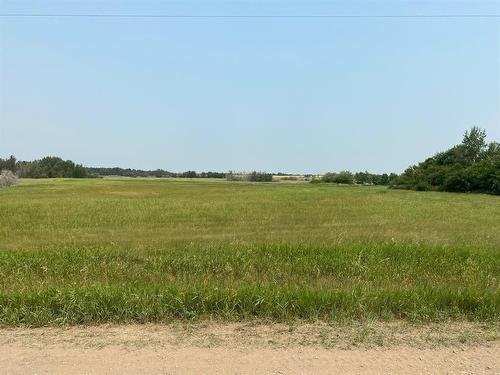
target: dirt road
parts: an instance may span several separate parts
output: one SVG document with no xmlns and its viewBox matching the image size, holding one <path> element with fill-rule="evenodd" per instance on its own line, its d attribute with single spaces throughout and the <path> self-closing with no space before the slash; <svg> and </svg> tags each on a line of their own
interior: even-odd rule
<svg viewBox="0 0 500 375">
<path fill-rule="evenodd" d="M 470 325 L 440 325 L 420 327 L 409 327 L 399 324 L 338 327 L 321 324 L 295 326 L 279 325 L 225 324 L 212 323 L 203 325 L 180 326 L 148 325 L 81 327 L 74 328 L 0 329 L 0 373 L 5 374 L 359 374 L 447 374 L 500 374 L 500 343 L 495 339 L 496 329 Z M 468 335 L 469 341 L 463 341 L 464 334 Z M 387 342 L 380 342 L 382 336 Z"/>
</svg>

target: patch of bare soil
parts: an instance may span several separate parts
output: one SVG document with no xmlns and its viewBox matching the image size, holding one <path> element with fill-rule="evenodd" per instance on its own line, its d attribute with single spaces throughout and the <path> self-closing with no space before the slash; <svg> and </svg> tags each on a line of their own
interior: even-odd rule
<svg viewBox="0 0 500 375">
<path fill-rule="evenodd" d="M 500 374 L 499 325 L 471 323 L 454 323 L 411 325 L 400 322 L 333 325 L 322 323 L 279 324 L 202 322 L 190 324 L 106 325 L 86 327 L 54 328 L 17 328 L 0 330 L 0 373 L 13 374 L 250 374 L 380 374 L 384 373 L 405 374 L 412 372 L 430 374 Z"/>
</svg>

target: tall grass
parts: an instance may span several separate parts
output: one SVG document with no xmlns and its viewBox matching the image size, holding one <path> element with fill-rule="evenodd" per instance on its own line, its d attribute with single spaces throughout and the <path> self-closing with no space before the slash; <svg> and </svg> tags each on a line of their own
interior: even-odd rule
<svg viewBox="0 0 500 375">
<path fill-rule="evenodd" d="M 455 249 L 410 245 L 373 244 L 369 245 L 316 246 L 289 244 L 235 245 L 189 246 L 160 249 L 149 249 L 136 252 L 114 248 L 66 248 L 24 252 L 0 251 L 1 299 L 0 323 L 5 325 L 70 323 L 163 321 L 174 318 L 189 318 L 212 316 L 234 319 L 257 317 L 273 319 L 390 319 L 431 320 L 454 319 L 495 320 L 499 318 L 500 306 L 497 277 L 500 272 L 499 253 L 469 248 Z"/>
<path fill-rule="evenodd" d="M 500 219 L 499 197 L 391 191 L 377 188 L 327 187 L 295 184 L 265 185 L 204 182 L 131 181 L 95 180 L 25 182 L 18 187 L 0 192 L 0 278 L 0 326 L 162 321 L 211 317 L 235 320 L 253 318 L 280 320 L 297 319 L 347 320 L 354 319 L 402 319 L 414 321 L 469 320 L 498 322 L 500 317 Z"/>
</svg>

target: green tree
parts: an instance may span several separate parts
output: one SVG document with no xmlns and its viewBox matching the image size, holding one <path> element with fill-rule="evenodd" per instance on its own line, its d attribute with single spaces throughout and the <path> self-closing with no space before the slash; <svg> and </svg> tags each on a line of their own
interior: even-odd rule
<svg viewBox="0 0 500 375">
<path fill-rule="evenodd" d="M 15 173 L 17 169 L 16 167 L 17 163 L 16 162 L 16 158 L 12 155 L 7 159 L 1 159 L 0 157 L 0 171 L 4 170 L 8 170 L 14 173 Z"/>
<path fill-rule="evenodd" d="M 482 152 L 486 149 L 487 145 L 486 140 L 486 131 L 475 126 L 470 129 L 471 130 L 465 132 L 462 143 L 465 152 L 465 156 L 468 163 L 472 163 L 479 160 Z"/>
<path fill-rule="evenodd" d="M 354 184 L 354 175 L 349 171 L 341 171 L 334 177 L 333 182 L 337 183 L 348 184 Z"/>
<path fill-rule="evenodd" d="M 421 190 L 436 190 L 456 192 L 482 192 L 496 194 L 500 194 L 500 145 L 494 141 L 488 145 L 486 141 L 486 132 L 480 128 L 474 127 L 465 133 L 461 144 L 457 145 L 435 155 L 416 165 L 407 168 L 401 176 L 391 179 L 391 187 L 395 188 Z"/>
</svg>

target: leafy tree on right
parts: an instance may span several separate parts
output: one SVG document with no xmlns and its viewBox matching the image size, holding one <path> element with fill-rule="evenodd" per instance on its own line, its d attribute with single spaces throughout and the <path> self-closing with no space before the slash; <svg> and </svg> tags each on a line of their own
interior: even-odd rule
<svg viewBox="0 0 500 375">
<path fill-rule="evenodd" d="M 473 127 L 465 133 L 461 144 L 455 146 L 446 151 L 437 154 L 416 165 L 411 166 L 402 174 L 391 181 L 391 188 L 419 190 L 430 190 L 460 192 L 478 192 L 494 194 L 500 194 L 500 144 L 496 142 L 486 143 L 486 131 L 477 127 Z"/>
</svg>

